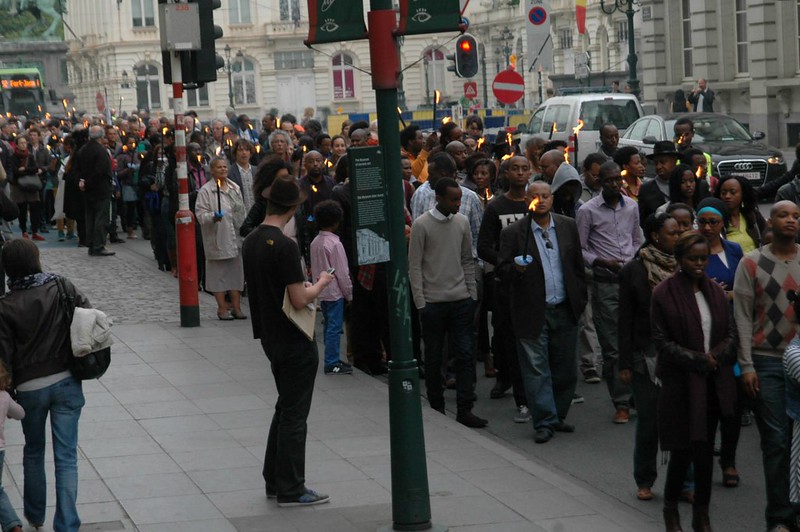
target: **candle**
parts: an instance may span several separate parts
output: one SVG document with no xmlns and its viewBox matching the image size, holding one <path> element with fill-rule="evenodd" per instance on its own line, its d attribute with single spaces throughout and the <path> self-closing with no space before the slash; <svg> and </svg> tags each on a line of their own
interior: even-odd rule
<svg viewBox="0 0 800 532">
<path fill-rule="evenodd" d="M 217 213 L 220 217 L 222 212 L 221 205 L 221 181 L 222 180 L 218 179 L 216 180 L 217 186 L 217 191 L 218 209 Z"/>
</svg>

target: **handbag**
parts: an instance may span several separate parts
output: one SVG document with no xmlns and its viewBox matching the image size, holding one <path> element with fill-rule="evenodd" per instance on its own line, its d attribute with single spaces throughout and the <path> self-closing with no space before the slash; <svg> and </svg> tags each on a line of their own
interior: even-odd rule
<svg viewBox="0 0 800 532">
<path fill-rule="evenodd" d="M 80 380 L 89 380 L 98 379 L 104 375 L 110 365 L 111 349 L 109 346 L 81 357 L 71 356 L 69 368 L 74 377 Z M 66 314 L 67 333 L 69 337 L 69 330 L 74 314 L 75 303 L 73 297 L 69 295 L 61 277 L 57 277 L 56 281 L 59 293 L 59 298 Z"/>
<path fill-rule="evenodd" d="M 295 309 L 291 302 L 288 287 L 285 290 L 283 302 L 282 306 L 282 310 L 291 323 L 295 325 L 309 340 L 313 341 L 314 337 L 314 331 L 316 319 L 316 307 L 313 302 L 300 309 Z"/>
<path fill-rule="evenodd" d="M 42 181 L 39 176 L 34 174 L 35 175 L 27 175 L 16 178 L 16 185 L 22 190 L 26 192 L 36 192 L 41 190 L 43 186 Z"/>
</svg>

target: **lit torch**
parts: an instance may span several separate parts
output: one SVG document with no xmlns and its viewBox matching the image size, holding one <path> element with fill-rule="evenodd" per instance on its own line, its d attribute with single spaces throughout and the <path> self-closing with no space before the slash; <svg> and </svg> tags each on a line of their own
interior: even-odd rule
<svg viewBox="0 0 800 532">
<path fill-rule="evenodd" d="M 525 246 L 523 250 L 523 258 L 527 265 L 532 259 L 527 253 L 528 247 L 531 231 L 531 226 L 533 222 L 533 215 L 540 202 L 539 196 L 533 198 L 528 207 L 528 215 L 526 235 L 525 242 Z"/>
<path fill-rule="evenodd" d="M 436 119 L 436 114 L 437 106 L 440 102 L 441 94 L 439 90 L 435 90 L 434 92 L 433 111 L 433 116 L 431 125 L 431 129 L 435 129 Z"/>
<path fill-rule="evenodd" d="M 485 140 L 482 136 L 477 142 L 477 150 L 480 151 L 481 151 L 483 144 L 484 146 Z"/>
<path fill-rule="evenodd" d="M 578 167 L 579 161 L 578 152 L 579 154 L 579 132 L 585 125 L 583 120 L 579 119 L 577 126 L 573 128 L 573 134 L 574 156 L 574 162 L 577 170 L 580 171 Z"/>
<path fill-rule="evenodd" d="M 398 117 L 402 124 L 403 128 L 405 128 L 407 127 L 406 123 L 403 118 L 401 109 L 398 105 L 397 109 Z"/>
<path fill-rule="evenodd" d="M 548 140 L 552 140 L 553 134 L 558 131 L 557 126 L 555 122 L 553 122 L 551 128 L 551 129 Z"/>
<path fill-rule="evenodd" d="M 442 119 L 442 123 L 443 125 L 449 123 L 453 121 L 452 118 L 453 117 L 447 116 Z"/>
</svg>

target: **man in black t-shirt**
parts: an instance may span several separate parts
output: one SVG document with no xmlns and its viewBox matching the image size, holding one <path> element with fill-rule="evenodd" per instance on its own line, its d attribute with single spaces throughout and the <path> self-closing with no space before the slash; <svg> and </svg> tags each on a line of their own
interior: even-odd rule
<svg viewBox="0 0 800 532">
<path fill-rule="evenodd" d="M 314 285 L 306 282 L 301 266 L 299 247 L 281 232 L 305 198 L 294 178 L 277 179 L 263 194 L 267 201 L 267 215 L 263 223 L 250 233 L 243 243 L 244 274 L 249 289 L 250 305 L 254 338 L 259 339 L 270 362 L 278 393 L 278 398 L 268 437 L 263 472 L 268 499 L 277 497 L 279 507 L 306 506 L 329 502 L 329 496 L 315 492 L 305 487 L 305 448 L 307 429 L 306 422 L 310 407 L 319 360 L 316 342 L 308 339 L 302 331 L 289 320 L 282 310 L 284 295 L 287 291 L 292 306 L 299 310 L 315 300 L 317 296 L 334 277 L 324 271 Z"/>
</svg>

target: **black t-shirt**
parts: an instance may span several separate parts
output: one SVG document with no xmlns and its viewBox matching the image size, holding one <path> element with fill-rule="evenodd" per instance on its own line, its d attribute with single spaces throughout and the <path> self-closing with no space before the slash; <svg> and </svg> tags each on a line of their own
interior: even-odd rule
<svg viewBox="0 0 800 532">
<path fill-rule="evenodd" d="M 503 194 L 495 197 L 485 208 L 478 239 L 477 248 L 479 258 L 493 265 L 498 264 L 497 256 L 499 248 L 501 230 L 524 217 L 528 210 L 528 201 L 512 201 Z"/>
<path fill-rule="evenodd" d="M 270 344 L 309 343 L 308 339 L 295 325 L 291 323 L 282 310 L 285 289 L 289 285 L 306 281 L 301 266 L 299 249 L 295 242 L 283 234 L 279 228 L 262 224 L 253 230 L 244 241 L 242 252 L 244 272 L 249 294 L 251 318 L 254 337 Z"/>
</svg>

